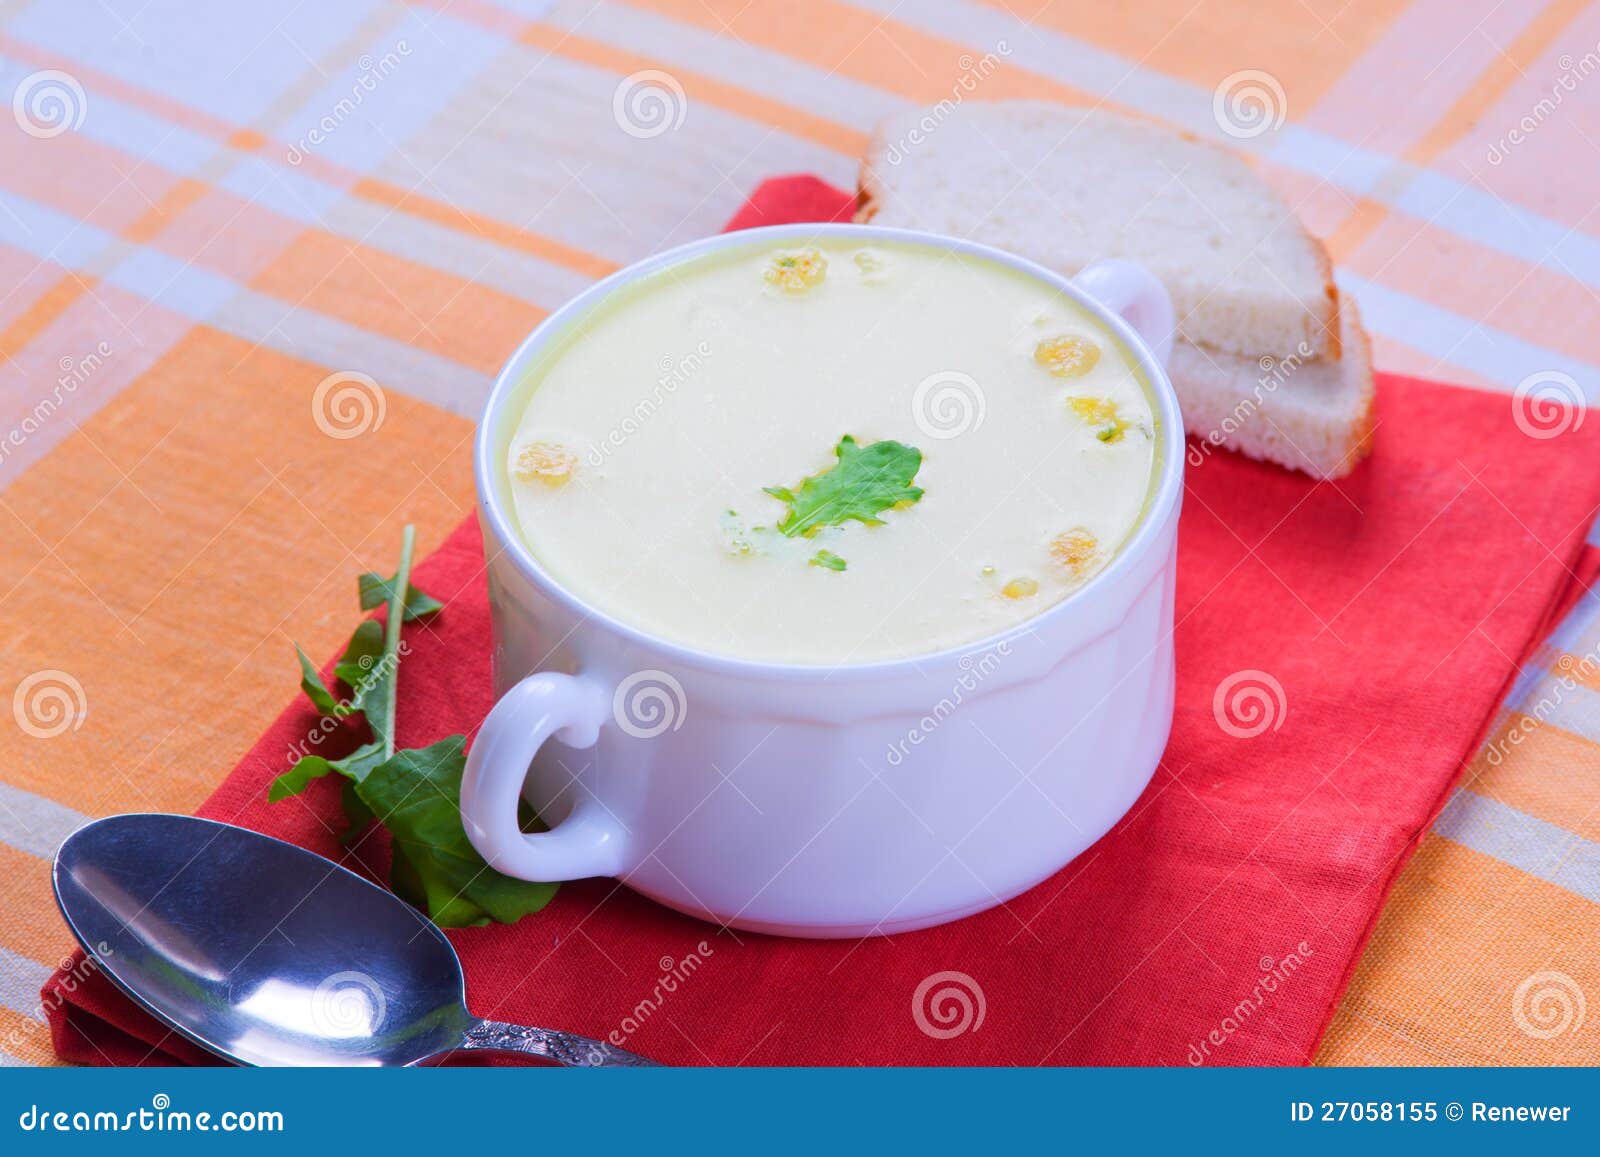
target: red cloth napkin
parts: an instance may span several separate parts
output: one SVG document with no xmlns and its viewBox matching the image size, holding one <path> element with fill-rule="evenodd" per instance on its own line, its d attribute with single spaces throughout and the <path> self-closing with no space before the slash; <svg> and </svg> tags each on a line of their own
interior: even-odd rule
<svg viewBox="0 0 1600 1157">
<path fill-rule="evenodd" d="M 599 879 L 568 885 L 544 912 L 515 926 L 453 931 L 476 1014 L 600 1035 L 673 1064 L 1298 1064 L 1309 1060 L 1396 873 L 1442 803 L 1514 673 L 1555 614 L 1600 568 L 1582 542 L 1600 492 L 1600 423 L 1544 441 L 1519 433 L 1509 398 L 1388 375 L 1380 383 L 1375 453 L 1350 478 L 1330 485 L 1219 452 L 1190 469 L 1181 530 L 1177 616 L 1178 706 L 1169 750 L 1148 791 L 1118 827 L 1061 873 L 1003 907 L 941 928 L 865 941 L 807 942 L 718 931 Z M 431 631 L 414 631 L 401 682 L 401 741 L 409 746 L 475 727 L 490 707 L 488 616 L 479 531 L 470 519 L 418 569 L 418 584 L 448 603 Z M 266 788 L 313 717 L 296 701 L 224 782 L 200 814 L 266 831 L 380 876 L 387 866 L 379 835 L 353 856 L 340 849 L 336 787 L 324 782 L 298 802 L 266 803 Z M 159 1027 L 98 975 L 73 981 L 74 960 L 45 987 L 56 1049 L 63 1058 L 95 1064 L 204 1063 L 212 1058 Z M 732 226 L 847 216 L 849 197 L 807 177 L 764 184 Z M 1217 690 L 1242 673 L 1258 687 L 1282 687 L 1273 727 L 1244 739 L 1243 715 L 1219 724 Z M 963 987 L 972 1011 L 962 1032 L 958 1004 L 936 993 Z M 687 979 L 670 978 L 695 953 L 701 960 Z"/>
</svg>

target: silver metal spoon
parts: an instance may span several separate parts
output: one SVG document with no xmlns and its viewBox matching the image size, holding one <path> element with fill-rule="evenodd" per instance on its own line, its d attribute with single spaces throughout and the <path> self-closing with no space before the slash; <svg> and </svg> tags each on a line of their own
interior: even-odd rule
<svg viewBox="0 0 1600 1157">
<path fill-rule="evenodd" d="M 466 1011 L 461 963 L 446 937 L 421 914 L 390 893 L 311 851 L 242 828 L 181 815 L 135 814 L 97 820 L 71 834 L 57 852 L 52 879 L 59 905 L 74 934 L 112 980 L 140 1005 L 188 1039 L 228 1060 L 247 1065 L 412 1065 L 432 1062 L 456 1050 L 491 1050 L 529 1054 L 568 1066 L 646 1066 L 654 1063 L 608 1044 L 569 1033 L 482 1020 Z"/>
</svg>

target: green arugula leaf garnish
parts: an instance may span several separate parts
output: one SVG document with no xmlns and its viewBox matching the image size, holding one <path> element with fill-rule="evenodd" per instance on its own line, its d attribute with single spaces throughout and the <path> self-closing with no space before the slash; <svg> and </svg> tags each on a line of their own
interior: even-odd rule
<svg viewBox="0 0 1600 1157">
<path fill-rule="evenodd" d="M 848 565 L 846 560 L 826 549 L 820 549 L 809 561 L 809 565 L 821 567 L 836 572 L 846 571 Z"/>
<path fill-rule="evenodd" d="M 395 864 L 390 880 L 398 894 L 420 894 L 434 922 L 442 927 L 466 927 L 494 922 L 511 923 L 546 906 L 558 885 L 533 883 L 507 878 L 486 865 L 463 832 L 459 809 L 460 784 L 465 765 L 464 736 L 453 735 L 425 748 L 399 751 L 356 784 L 355 792 L 392 833 Z"/>
<path fill-rule="evenodd" d="M 374 572 L 368 572 L 358 576 L 358 587 L 361 609 L 371 610 L 390 601 L 393 594 L 394 577 L 386 579 Z M 404 620 L 410 622 L 442 609 L 442 603 L 408 584 Z"/>
<path fill-rule="evenodd" d="M 763 490 L 789 506 L 775 528 L 788 537 L 810 537 L 826 526 L 836 526 L 852 520 L 871 526 L 883 524 L 878 516 L 885 510 L 908 507 L 922 498 L 924 491 L 911 484 L 923 460 L 920 450 L 890 439 L 859 446 L 853 437 L 846 434 L 834 449 L 838 462 L 823 471 L 805 478 L 793 487 L 767 487 Z"/>
<path fill-rule="evenodd" d="M 302 649 L 296 644 L 295 649 L 301 671 L 301 688 L 305 694 L 321 715 L 334 715 L 339 713 L 339 704 L 325 684 L 318 670 Z"/>
<path fill-rule="evenodd" d="M 331 759 L 311 754 L 304 755 L 285 773 L 274 780 L 269 790 L 269 803 L 301 793 L 315 780 L 336 772 L 351 782 L 357 782 L 386 758 L 382 743 L 366 743 L 344 758 Z"/>
<path fill-rule="evenodd" d="M 274 802 L 300 794 L 318 780 L 335 774 L 343 779 L 341 802 L 350 827 L 341 838 L 347 844 L 376 820 L 390 831 L 392 851 L 391 888 L 442 927 L 463 927 L 497 921 L 511 923 L 546 906 L 559 885 L 514 880 L 495 871 L 478 855 L 463 831 L 459 811 L 460 784 L 465 765 L 465 736 L 455 734 L 424 748 L 397 750 L 394 725 L 402 624 L 439 611 L 443 604 L 409 583 L 414 547 L 414 527 L 404 529 L 400 565 L 391 579 L 369 572 L 358 579 L 362 609 L 387 605 L 385 622 L 367 619 L 356 628 L 333 674 L 350 692 L 338 700 L 302 649 L 296 647 L 304 693 L 321 715 L 345 718 L 360 715 L 370 734 L 369 741 L 340 759 L 305 753 L 269 786 L 268 799 Z"/>
<path fill-rule="evenodd" d="M 384 630 L 376 620 L 366 620 L 354 631 L 344 654 L 335 666 L 334 675 L 351 689 L 351 694 L 335 713 L 342 715 L 349 715 L 361 710 L 369 696 L 381 697 L 383 680 L 389 672 L 383 663 L 384 647 Z M 367 722 L 375 728 L 381 725 L 369 715 Z"/>
<path fill-rule="evenodd" d="M 327 775 L 335 770 L 333 762 L 322 757 L 313 755 L 304 755 L 286 772 L 273 780 L 268 793 L 268 802 L 275 802 L 301 793 L 315 780 Z"/>
<path fill-rule="evenodd" d="M 348 827 L 340 837 L 340 843 L 351 844 L 367 827 L 376 818 L 371 810 L 357 792 L 357 782 L 353 779 L 347 779 L 341 787 L 341 802 L 347 819 Z"/>
</svg>

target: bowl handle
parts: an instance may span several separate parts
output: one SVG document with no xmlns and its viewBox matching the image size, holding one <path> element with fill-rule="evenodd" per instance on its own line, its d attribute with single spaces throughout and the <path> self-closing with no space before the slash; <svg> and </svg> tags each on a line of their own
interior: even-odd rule
<svg viewBox="0 0 1600 1157">
<path fill-rule="evenodd" d="M 1107 259 L 1088 266 L 1072 279 L 1073 283 L 1105 308 L 1125 319 L 1145 342 L 1164 369 L 1170 357 L 1175 323 L 1175 312 L 1169 295 L 1159 280 L 1142 266 L 1124 259 Z"/>
<path fill-rule="evenodd" d="M 544 671 L 525 678 L 509 690 L 489 712 L 469 752 L 461 786 L 461 816 L 468 839 L 490 865 L 504 874 L 529 881 L 556 882 L 619 874 L 623 867 L 624 831 L 618 822 L 588 791 L 582 791 L 571 813 L 545 833 L 524 833 L 518 826 L 518 804 L 532 758 L 551 735 L 572 747 L 585 748 L 595 745 L 601 724 L 610 715 L 610 698 L 589 679 Z"/>
</svg>

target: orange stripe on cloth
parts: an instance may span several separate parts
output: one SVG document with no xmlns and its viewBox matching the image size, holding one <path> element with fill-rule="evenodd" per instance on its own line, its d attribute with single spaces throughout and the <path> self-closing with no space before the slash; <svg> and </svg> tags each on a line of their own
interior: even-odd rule
<svg viewBox="0 0 1600 1157">
<path fill-rule="evenodd" d="M 65 56 L 44 49 L 31 42 L 7 34 L 0 29 L 0 52 L 35 68 L 50 68 L 68 71 L 89 92 L 127 103 L 153 114 L 171 124 L 225 142 L 237 127 L 194 106 L 165 96 L 157 91 L 94 68 L 78 58 Z"/>
<path fill-rule="evenodd" d="M 127 240 L 139 245 L 147 244 L 176 220 L 185 211 L 201 199 L 210 189 L 206 183 L 189 178 L 182 178 L 156 204 L 124 230 L 122 236 Z"/>
<path fill-rule="evenodd" d="M 1120 55 L 1133 67 L 1151 74 L 1175 76 L 1210 90 L 1234 70 L 1251 67 L 1270 70 L 1286 91 L 1291 112 L 1310 107 L 1386 29 L 1402 8 L 1391 0 L 1358 0 L 1331 6 L 1290 3 L 1242 5 L 1235 0 L 1143 0 L 1135 4 L 1063 4 L 1040 0 L 983 0 L 989 7 Z"/>
<path fill-rule="evenodd" d="M 1386 205 L 1366 197 L 1356 198 L 1351 209 L 1334 231 L 1324 239 L 1331 259 L 1337 265 L 1344 265 L 1389 215 L 1389 209 Z"/>
<path fill-rule="evenodd" d="M 1314 1062 L 1324 1065 L 1592 1065 L 1600 1061 L 1600 1037 L 1590 1023 L 1545 1036 L 1561 1022 L 1551 996 L 1572 986 L 1590 994 L 1600 991 L 1600 955 L 1593 952 L 1592 939 L 1600 906 L 1464 846 L 1430 834 L 1399 879 Z"/>
<path fill-rule="evenodd" d="M 1375 333 L 1369 333 L 1373 351 L 1373 363 L 1389 372 L 1434 379 L 1489 390 L 1501 390 L 1501 386 L 1493 380 L 1457 365 L 1440 359 L 1399 340 Z"/>
<path fill-rule="evenodd" d="M 25 310 L 0 332 L 0 361 L 10 360 L 65 313 L 74 303 L 93 290 L 95 279 L 69 272 L 61 277 L 30 304 Z"/>
<path fill-rule="evenodd" d="M 79 133 L 66 133 L 49 141 L 49 162 L 44 164 L 32 146 L 40 143 L 19 132 L 0 133 L 0 184 L 10 191 L 93 228 L 120 235 L 170 195 L 181 179 L 166 169 Z"/>
<path fill-rule="evenodd" d="M 1533 702 L 1507 719 L 1469 766 L 1462 786 L 1590 840 L 1600 843 L 1600 744 L 1571 733 L 1529 711 L 1546 713 L 1559 707 L 1558 697 L 1572 694 L 1573 688 L 1553 689 L 1544 708 Z M 1536 689 L 1533 697 L 1538 700 L 1541 693 Z"/>
<path fill-rule="evenodd" d="M 674 19 L 781 54 L 789 58 L 924 103 L 951 98 L 953 82 L 970 68 L 972 51 L 983 46 L 962 44 L 924 31 L 908 20 L 891 19 L 832 0 L 813 0 L 805 4 L 750 4 L 742 0 L 627 0 L 632 6 L 657 11 Z M 1093 95 L 1026 71 L 1004 60 L 983 81 L 983 100 L 1028 98 L 1052 99 L 1075 104 L 1106 104 Z"/>
<path fill-rule="evenodd" d="M 1586 8 L 1588 0 L 1557 0 L 1535 17 L 1510 44 L 1503 49 L 1429 131 L 1404 150 L 1402 157 L 1407 163 L 1424 168 L 1467 135 L 1547 47 Z M 1329 246 L 1335 261 L 1343 264 L 1381 226 L 1388 215 L 1388 208 L 1363 198 L 1356 212 L 1340 226 Z M 1483 247 L 1473 246 L 1474 253 L 1484 253 Z"/>
<path fill-rule="evenodd" d="M 151 247 L 203 268 L 215 269 L 294 306 L 305 307 L 462 362 L 491 375 L 545 313 L 500 291 L 313 229 L 306 230 L 262 206 L 213 189 L 203 181 L 175 179 L 155 203 L 119 231 L 128 242 Z M 0 333 L 0 361 L 13 358 L 94 285 L 94 280 L 70 273 Z M 592 276 L 603 268 L 572 249 L 560 254 Z M 5 170 L 0 182 L 9 188 L 19 180 L 19 170 Z M 158 171 L 151 162 L 141 166 L 142 171 Z"/>
<path fill-rule="evenodd" d="M 1595 333 L 1600 332 L 1600 296 L 1571 276 L 1556 262 L 1535 264 L 1510 255 L 1485 248 L 1409 214 L 1392 211 L 1367 222 L 1366 236 L 1350 250 L 1334 255 L 1342 267 L 1389 288 L 1479 322 L 1502 333 L 1582 361 L 1596 357 Z M 1343 227 L 1335 237 L 1342 247 L 1350 243 L 1350 233 Z"/>
<path fill-rule="evenodd" d="M 1406 151 L 1404 159 L 1424 167 L 1466 136 L 1551 45 L 1561 33 L 1589 7 L 1589 0 L 1552 0 L 1510 44 L 1504 46 L 1490 65 L 1463 96 L 1427 134 Z"/>
<path fill-rule="evenodd" d="M 182 215 L 171 221 L 151 242 L 150 246 L 184 264 L 192 264 L 218 273 L 241 284 L 249 284 L 297 238 L 307 226 L 259 203 L 226 190 L 214 187 L 207 190 Z"/>
<path fill-rule="evenodd" d="M 374 178 L 363 178 L 351 191 L 355 195 L 458 231 L 471 233 L 484 239 L 543 259 L 596 279 L 606 276 L 618 268 L 616 264 L 583 250 L 465 209 Z"/>
<path fill-rule="evenodd" d="M 471 234 L 544 259 L 597 279 L 615 270 L 618 266 L 586 251 L 375 178 L 368 178 L 317 155 L 305 156 L 297 171 L 361 197 L 455 230 Z M 71 59 L 50 53 L 0 33 L 0 51 L 34 65 L 69 70 L 88 90 L 102 93 L 215 141 L 240 150 L 267 153 L 286 146 L 254 130 L 237 126 Z M 76 147 L 77 134 L 68 134 L 54 143 L 61 148 Z M 158 171 L 155 165 L 147 163 L 134 167 L 133 175 Z M 104 147 L 91 143 L 85 146 L 103 151 Z M 74 172 L 81 185 L 81 174 Z"/>
<path fill-rule="evenodd" d="M 334 652 L 356 619 L 355 574 L 392 567 L 403 523 L 417 523 L 420 553 L 432 549 L 471 507 L 470 423 L 389 389 L 381 423 L 358 437 L 339 440 L 321 432 L 312 397 L 329 370 L 200 326 L 0 494 L 0 628 L 14 680 L 41 671 L 82 696 L 82 724 L 46 739 L 12 726 L 0 730 L 0 762 L 10 783 L 93 816 L 135 810 L 192 811 L 274 717 L 298 682 L 291 640 L 315 656 Z"/>
<path fill-rule="evenodd" d="M 867 134 L 722 81 L 673 65 L 670 73 L 682 87 L 689 102 L 700 101 L 854 157 L 865 150 Z M 523 44 L 619 75 L 664 67 L 662 62 L 539 22 L 526 26 L 518 37 Z"/>
<path fill-rule="evenodd" d="M 1566 673 L 1581 686 L 1600 692 L 1600 644 L 1594 649 L 1577 654 L 1566 653 L 1557 659 L 1561 670 Z"/>
<path fill-rule="evenodd" d="M 252 287 L 416 347 L 428 349 L 492 376 L 545 314 L 539 309 L 491 288 L 316 230 L 307 230 L 252 281 Z"/>
<path fill-rule="evenodd" d="M 0 185 L 83 219 L 97 219 L 130 243 L 154 248 L 202 268 L 218 270 L 295 306 L 306 306 L 381 334 L 452 357 L 484 373 L 493 373 L 545 313 L 497 290 L 312 229 L 194 179 L 176 177 L 149 161 L 132 167 L 141 175 L 139 185 L 122 180 L 111 194 L 33 175 L 34 168 L 0 165 Z M 363 182 L 360 191 L 396 208 L 519 247 L 597 278 L 615 267 L 581 251 L 486 221 L 377 182 Z M 70 273 L 0 332 L 0 362 L 14 357 L 96 284 L 94 279 Z M 81 164 L 90 175 L 118 172 L 129 165 L 116 150 L 73 135 L 65 138 L 67 168 Z M 132 207 L 154 194 L 153 203 L 136 215 Z"/>
</svg>

